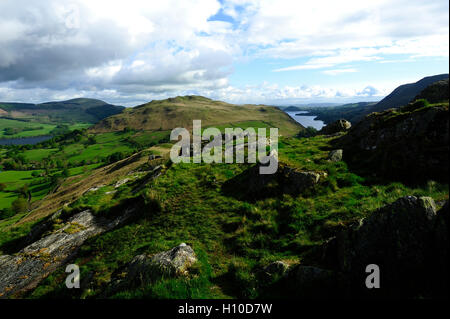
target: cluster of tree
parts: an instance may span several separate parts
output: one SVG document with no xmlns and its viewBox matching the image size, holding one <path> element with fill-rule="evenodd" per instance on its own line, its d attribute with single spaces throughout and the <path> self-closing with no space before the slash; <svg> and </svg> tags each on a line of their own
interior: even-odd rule
<svg viewBox="0 0 450 319">
<path fill-rule="evenodd" d="M 36 127 L 37 126 L 33 126 L 31 127 L 19 127 L 21 128 L 15 127 L 7 127 L 3 129 L 4 133 L 4 135 L 14 135 L 23 132 L 28 131 L 39 130 L 44 128 L 42 126 Z"/>
<path fill-rule="evenodd" d="M 21 170 L 26 168 L 29 161 L 25 158 L 23 154 L 15 152 L 8 152 L 6 156 L 6 159 L 1 162 L 2 166 L 4 170 Z"/>
<path fill-rule="evenodd" d="M 106 157 L 106 163 L 110 164 L 116 162 L 125 158 L 127 156 L 122 152 L 116 152 Z"/>
<path fill-rule="evenodd" d="M 10 208 L 5 208 L 7 209 L 0 210 L 0 219 L 3 219 L 14 216 L 14 215 L 19 213 L 26 212 L 29 208 L 29 202 L 31 198 L 31 193 L 27 185 L 24 185 L 16 191 L 18 193 L 18 197 L 12 203 Z M 6 184 L 0 184 L 0 190 L 3 189 L 3 192 L 6 188 Z"/>
</svg>

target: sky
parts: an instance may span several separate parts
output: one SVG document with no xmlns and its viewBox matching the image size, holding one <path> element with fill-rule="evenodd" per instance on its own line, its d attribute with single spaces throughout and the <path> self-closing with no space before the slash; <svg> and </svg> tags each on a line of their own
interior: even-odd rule
<svg viewBox="0 0 450 319">
<path fill-rule="evenodd" d="M 399 85 L 419 81 L 422 77 L 449 72 L 449 2 L 445 0 L 327 0 L 302 1 L 288 0 L 165 0 L 161 1 L 137 0 L 0 0 L 0 101 L 35 103 L 81 97 L 98 98 L 110 103 L 130 106 L 178 95 L 200 95 L 233 103 L 254 103 L 281 105 L 327 102 L 339 103 L 379 100 Z"/>
</svg>

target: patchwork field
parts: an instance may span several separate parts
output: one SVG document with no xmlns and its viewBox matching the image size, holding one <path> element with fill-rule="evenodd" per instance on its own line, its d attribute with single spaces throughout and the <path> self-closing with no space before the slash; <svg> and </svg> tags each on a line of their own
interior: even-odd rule
<svg viewBox="0 0 450 319">
<path fill-rule="evenodd" d="M 5 138 L 19 138 L 37 136 L 47 135 L 51 135 L 54 130 L 60 125 L 66 125 L 68 130 L 71 130 L 87 128 L 92 124 L 85 123 L 69 124 L 71 123 L 52 124 L 42 123 L 27 121 L 10 119 L 4 118 L 0 118 L 0 139 Z"/>
</svg>

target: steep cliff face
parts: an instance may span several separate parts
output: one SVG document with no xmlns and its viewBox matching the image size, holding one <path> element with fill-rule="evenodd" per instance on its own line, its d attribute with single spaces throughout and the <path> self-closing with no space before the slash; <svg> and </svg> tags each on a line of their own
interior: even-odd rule
<svg viewBox="0 0 450 319">
<path fill-rule="evenodd" d="M 449 134 L 449 118 L 448 103 L 425 105 L 419 101 L 398 109 L 391 109 L 381 113 L 372 113 L 363 120 L 352 127 L 349 133 L 336 141 L 339 146 L 344 149 L 344 159 L 353 169 L 364 171 L 365 175 L 374 175 L 407 182 L 421 182 L 429 180 L 435 180 L 448 182 Z"/>
</svg>

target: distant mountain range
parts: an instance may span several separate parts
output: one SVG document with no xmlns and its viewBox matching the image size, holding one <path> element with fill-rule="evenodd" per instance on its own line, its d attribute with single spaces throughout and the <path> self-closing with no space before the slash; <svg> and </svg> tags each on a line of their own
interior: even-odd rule
<svg viewBox="0 0 450 319">
<path fill-rule="evenodd" d="M 364 102 L 354 103 L 331 107 L 296 107 L 295 110 L 302 111 L 308 111 L 313 115 L 317 115 L 317 119 L 321 120 L 328 124 L 339 119 L 345 119 L 355 124 L 369 114 L 375 112 L 380 112 L 388 109 L 402 106 L 407 104 L 413 100 L 426 88 L 433 83 L 444 80 L 449 78 L 449 74 L 442 74 L 438 75 L 426 77 L 414 83 L 406 84 L 397 87 L 393 92 L 377 103 L 375 102 Z M 429 102 L 439 102 L 438 100 Z"/>
<path fill-rule="evenodd" d="M 100 100 L 85 98 L 78 98 L 65 101 L 51 102 L 38 104 L 20 103 L 0 102 L 0 117 L 21 120 L 25 120 L 33 122 L 58 124 L 63 123 L 96 123 L 105 118 L 122 112 L 123 106 L 112 105 Z"/>
</svg>

